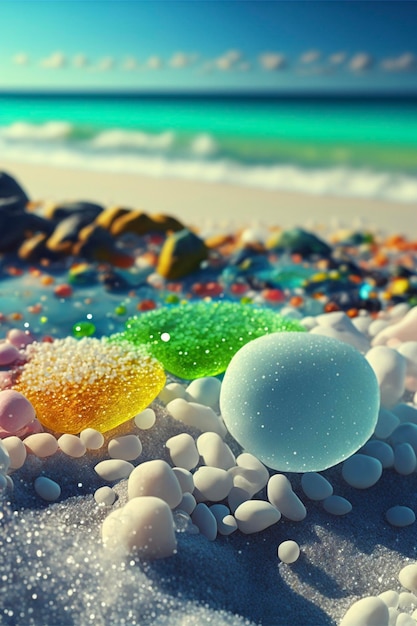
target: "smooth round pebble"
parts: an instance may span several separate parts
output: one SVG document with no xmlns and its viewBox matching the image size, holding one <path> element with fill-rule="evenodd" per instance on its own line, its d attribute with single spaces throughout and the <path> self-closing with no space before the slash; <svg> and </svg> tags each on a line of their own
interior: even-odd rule
<svg viewBox="0 0 417 626">
<path fill-rule="evenodd" d="M 156 459 L 142 463 L 135 468 L 129 476 L 128 485 L 128 496 L 129 500 L 136 497 L 149 496 L 155 496 L 167 502 L 171 509 L 177 508 L 182 499 L 182 491 L 181 486 L 172 468 L 164 460 Z"/>
<path fill-rule="evenodd" d="M 295 541 L 291 540 L 286 540 L 279 545 L 277 551 L 279 559 L 283 562 L 287 564 L 291 564 L 297 561 L 299 557 L 300 553 L 300 547 Z"/>
<path fill-rule="evenodd" d="M 165 501 L 153 496 L 145 496 L 132 498 L 126 505 L 111 512 L 104 521 L 101 528 L 101 533 L 105 547 L 109 549 L 121 549 L 126 552 L 136 554 L 142 558 L 153 559 L 169 557 L 176 553 L 177 543 L 175 533 L 175 526 L 172 512 Z"/>
<path fill-rule="evenodd" d="M 393 526 L 400 527 L 405 527 L 410 525 L 415 522 L 416 518 L 414 511 L 408 507 L 404 506 L 397 505 L 397 506 L 392 507 L 385 512 L 385 517 L 389 524 Z"/>
<path fill-rule="evenodd" d="M 47 433 L 43 432 L 30 435 L 24 439 L 24 443 L 28 451 L 34 454 L 40 458 L 45 458 L 51 456 L 57 452 L 58 448 L 58 443 L 55 437 L 51 433 Z"/>
<path fill-rule="evenodd" d="M 226 498 L 233 486 L 233 480 L 231 475 L 225 470 L 215 467 L 201 466 L 193 475 L 193 477 L 195 488 L 198 494 L 196 497 L 197 500 L 207 500 L 217 502 Z"/>
<path fill-rule="evenodd" d="M 245 490 L 251 497 L 265 487 L 270 477 L 267 469 L 256 457 L 249 453 L 241 453 L 236 459 L 236 467 L 230 468 L 229 472 L 233 477 L 234 486 Z"/>
<path fill-rule="evenodd" d="M 322 475 L 314 472 L 302 474 L 301 483 L 302 488 L 305 494 L 310 500 L 319 501 L 326 499 L 333 494 L 333 488 L 329 481 Z"/>
<path fill-rule="evenodd" d="M 86 449 L 92 450 L 96 450 L 100 449 L 103 445 L 105 440 L 103 434 L 95 429 L 91 428 L 87 428 L 82 430 L 80 434 L 80 438 L 81 442 L 85 445 Z"/>
<path fill-rule="evenodd" d="M 278 522 L 281 518 L 281 513 L 277 508 L 268 502 L 261 500 L 249 500 L 244 502 L 235 510 L 234 515 L 240 531 L 245 534 L 250 534 L 259 532 Z"/>
<path fill-rule="evenodd" d="M 345 481 L 350 485 L 358 489 L 366 489 L 371 487 L 377 483 L 382 474 L 382 465 L 380 461 L 373 457 L 362 454 L 355 454 L 345 461 L 342 466 L 342 475 Z"/>
<path fill-rule="evenodd" d="M 233 515 L 231 515 L 230 511 L 226 505 L 220 504 L 212 504 L 209 508 L 212 513 L 216 519 L 218 533 L 224 536 L 228 536 L 237 530 L 238 526 L 236 520 Z"/>
<path fill-rule="evenodd" d="M 361 599 L 354 603 L 348 610 L 340 622 L 339 626 L 388 626 L 389 620 L 389 612 L 388 608 L 385 604 L 379 597 L 370 596 Z"/>
<path fill-rule="evenodd" d="M 130 462 L 123 460 L 115 459 L 111 459 L 102 461 L 95 465 L 94 469 L 97 474 L 103 479 L 111 482 L 123 479 L 129 477 L 133 471 L 134 467 Z"/>
<path fill-rule="evenodd" d="M 236 459 L 230 448 L 217 433 L 211 432 L 207 432 L 199 436 L 196 442 L 197 448 L 204 464 L 210 466 L 217 467 L 221 469 L 228 470 L 236 465 Z"/>
<path fill-rule="evenodd" d="M 94 494 L 94 499 L 97 504 L 105 506 L 111 506 L 115 502 L 117 493 L 109 486 L 104 486 L 97 489 Z"/>
<path fill-rule="evenodd" d="M 323 507 L 326 512 L 330 514 L 338 516 L 341 515 L 345 515 L 351 512 L 352 508 L 352 504 L 348 500 L 341 496 L 336 495 L 332 495 L 323 501 Z"/>
<path fill-rule="evenodd" d="M 215 432 L 223 438 L 226 434 L 226 428 L 220 417 L 216 414 L 212 408 L 192 402 L 188 402 L 181 398 L 177 398 L 168 403 L 166 407 L 167 411 L 174 419 L 183 423 L 188 426 L 195 428 L 203 432 Z"/>
<path fill-rule="evenodd" d="M 61 488 L 59 484 L 52 480 L 46 477 L 42 476 L 36 479 L 34 483 L 34 487 L 37 494 L 44 500 L 49 502 L 56 501 L 60 497 L 61 493 Z"/>
<path fill-rule="evenodd" d="M 0 474 L 6 474 L 11 464 L 11 459 L 10 454 L 8 448 L 5 444 L 4 441 L 0 440 Z"/>
<path fill-rule="evenodd" d="M 177 508 L 177 509 L 181 510 L 185 512 L 189 515 L 191 515 L 195 508 L 197 503 L 192 493 L 186 492 L 183 495 L 182 499 Z"/>
<path fill-rule="evenodd" d="M 398 615 L 395 622 L 395 626 L 416 626 L 416 621 L 412 616 L 407 613 L 403 612 L 402 612 L 398 614 Z"/>
<path fill-rule="evenodd" d="M 18 348 L 23 348 L 34 341 L 33 337 L 28 331 L 24 331 L 20 329 L 14 328 L 8 331 L 7 336 L 7 341 L 13 345 Z"/>
<path fill-rule="evenodd" d="M 194 485 L 193 476 L 191 472 L 182 467 L 172 467 L 173 471 L 181 487 L 183 494 L 188 492 L 192 493 L 194 489 Z"/>
<path fill-rule="evenodd" d="M 215 541 L 217 534 L 217 523 L 216 519 L 214 515 L 206 504 L 202 503 L 198 503 L 192 513 L 191 516 L 192 521 L 198 529 L 200 533 L 204 536 L 210 541 Z"/>
<path fill-rule="evenodd" d="M 165 444 L 169 452 L 170 457 L 174 465 L 184 468 L 188 470 L 194 469 L 197 465 L 200 457 L 193 437 L 187 433 L 181 433 L 168 439 Z"/>
<path fill-rule="evenodd" d="M 221 381 L 214 377 L 203 377 L 192 381 L 186 389 L 187 395 L 191 401 L 208 406 L 212 408 L 216 408 L 219 402 L 221 386 Z"/>
<path fill-rule="evenodd" d="M 378 594 L 378 597 L 390 608 L 396 608 L 398 607 L 399 599 L 399 595 L 397 591 L 392 590 L 388 590 L 380 594 Z"/>
<path fill-rule="evenodd" d="M 409 443 L 405 442 L 403 443 L 398 443 L 394 448 L 394 468 L 396 472 L 402 475 L 409 475 L 415 472 L 417 465 L 417 460 L 416 455 L 413 448 Z"/>
<path fill-rule="evenodd" d="M 156 416 L 154 410 L 150 408 L 145 408 L 141 413 L 137 414 L 134 418 L 134 422 L 137 427 L 142 430 L 147 430 L 153 427 L 156 421 Z"/>
<path fill-rule="evenodd" d="M 13 434 L 20 430 L 35 419 L 36 416 L 34 407 L 28 399 L 20 392 L 11 389 L 0 391 L 0 427 L 7 432 Z"/>
<path fill-rule="evenodd" d="M 269 467 L 277 470 L 297 472 L 319 471 L 332 466 L 349 457 L 361 447 L 373 433 L 377 421 L 379 406 L 379 391 L 377 379 L 370 365 L 359 351 L 347 344 L 329 337 L 298 332 L 274 333 L 251 341 L 238 351 L 229 364 L 223 380 L 220 397 L 221 413 L 229 431 L 242 447 L 253 454 Z"/>
<path fill-rule="evenodd" d="M 406 359 L 395 350 L 386 346 L 375 346 L 368 351 L 366 355 L 366 360 L 368 361 L 376 375 L 380 389 L 381 397 L 381 405 L 389 408 L 396 404 L 403 395 L 405 388 L 406 364 Z"/>
<path fill-rule="evenodd" d="M 19 437 L 15 436 L 5 438 L 2 442 L 8 453 L 10 458 L 10 469 L 14 470 L 20 468 L 24 465 L 27 455 L 27 450 L 23 442 Z M 3 464 L 1 461 L 1 451 L 0 453 L 0 468 L 3 472 Z"/>
<path fill-rule="evenodd" d="M 402 591 L 399 595 L 398 603 L 398 607 L 405 610 L 411 610 L 417 606 L 417 597 L 414 593 L 407 591 Z"/>
<path fill-rule="evenodd" d="M 390 468 L 394 466 L 394 450 L 387 442 L 373 439 L 368 442 L 365 445 L 361 450 L 360 453 L 373 457 L 377 459 L 381 462 L 383 468 Z"/>
<path fill-rule="evenodd" d="M 79 458 L 83 456 L 86 452 L 86 448 L 84 444 L 78 436 L 70 434 L 63 434 L 58 440 L 58 445 L 62 452 L 67 455 L 74 458 Z"/>
<path fill-rule="evenodd" d="M 413 563 L 408 565 L 401 569 L 398 577 L 399 581 L 404 588 L 417 594 L 417 563 Z"/>
<path fill-rule="evenodd" d="M 381 407 L 379 412 L 378 419 L 375 429 L 374 436 L 379 439 L 387 439 L 392 433 L 400 423 L 400 421 L 397 415 L 387 409 Z"/>
<path fill-rule="evenodd" d="M 158 399 L 166 405 L 173 400 L 179 398 L 186 399 L 187 394 L 184 386 L 179 383 L 174 382 L 166 384 L 159 394 Z"/>
<path fill-rule="evenodd" d="M 131 434 L 114 438 L 109 441 L 108 449 L 109 458 L 130 461 L 137 459 L 142 452 L 142 444 L 140 440 L 136 435 Z"/>
<path fill-rule="evenodd" d="M 10 365 L 18 359 L 20 355 L 19 350 L 15 346 L 8 342 L 4 341 L 5 342 L 0 342 L 0 366 L 5 366 Z"/>
<path fill-rule="evenodd" d="M 283 516 L 292 521 L 301 521 L 306 517 L 307 513 L 305 506 L 294 492 L 293 492 L 291 484 L 287 477 L 282 474 L 275 474 L 269 479 L 267 487 L 267 493 L 268 499 L 280 512 Z"/>
</svg>

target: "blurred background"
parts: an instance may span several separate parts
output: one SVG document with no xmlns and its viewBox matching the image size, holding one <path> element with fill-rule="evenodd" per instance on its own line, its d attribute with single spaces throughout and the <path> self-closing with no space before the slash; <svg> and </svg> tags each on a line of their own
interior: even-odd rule
<svg viewBox="0 0 417 626">
<path fill-rule="evenodd" d="M 6 0 L 0 6 L 1 39 L 0 60 L 0 158 L 4 165 L 19 163 L 176 179 L 223 183 L 268 190 L 377 199 L 406 203 L 417 202 L 417 3 L 396 1 L 344 2 L 262 2 L 182 2 L 175 0 L 152 2 Z"/>
</svg>

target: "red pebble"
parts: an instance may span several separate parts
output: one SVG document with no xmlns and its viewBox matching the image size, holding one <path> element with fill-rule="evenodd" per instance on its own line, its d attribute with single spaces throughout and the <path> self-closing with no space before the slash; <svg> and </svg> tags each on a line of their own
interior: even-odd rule
<svg viewBox="0 0 417 626">
<path fill-rule="evenodd" d="M 73 292 L 73 290 L 71 286 L 67 284 L 59 284 L 61 285 L 57 285 L 54 289 L 54 295 L 59 298 L 68 298 L 72 296 Z"/>
<path fill-rule="evenodd" d="M 219 295 L 223 293 L 223 287 L 218 282 L 211 281 L 207 283 L 195 283 L 192 287 L 192 291 L 197 295 L 201 297 L 206 297 L 215 296 Z"/>
<path fill-rule="evenodd" d="M 248 285 L 244 283 L 233 283 L 230 287 L 231 294 L 232 293 L 236 295 L 241 295 L 247 292 L 248 288 Z"/>
<path fill-rule="evenodd" d="M 143 300 L 137 304 L 137 308 L 138 310 L 143 312 L 152 310 L 156 308 L 156 302 L 150 299 L 146 299 L 144 300 Z"/>
<path fill-rule="evenodd" d="M 271 288 L 269 289 L 263 289 L 262 294 L 263 298 L 267 301 L 276 303 L 280 303 L 285 301 L 285 295 L 283 291 L 277 288 Z"/>
</svg>

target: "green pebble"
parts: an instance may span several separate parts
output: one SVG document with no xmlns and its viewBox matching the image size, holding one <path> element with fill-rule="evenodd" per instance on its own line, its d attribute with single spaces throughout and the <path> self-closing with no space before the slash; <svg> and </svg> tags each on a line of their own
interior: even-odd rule
<svg viewBox="0 0 417 626">
<path fill-rule="evenodd" d="M 114 312 L 115 312 L 116 315 L 121 316 L 125 315 L 127 312 L 127 307 L 123 305 L 120 305 L 116 307 Z"/>
<path fill-rule="evenodd" d="M 304 327 L 295 321 L 284 318 L 271 310 L 250 305 L 231 302 L 199 302 L 182 304 L 178 306 L 156 309 L 126 320 L 125 332 L 114 335 L 109 339 L 116 341 L 127 340 L 136 345 L 146 344 L 152 355 L 163 364 L 166 370 L 176 376 L 189 380 L 207 376 L 215 376 L 224 372 L 235 353 L 244 345 L 252 340 L 267 334 L 288 331 L 305 331 Z"/>
<path fill-rule="evenodd" d="M 81 321 L 74 324 L 72 328 L 72 333 L 75 338 L 89 337 L 95 334 L 96 328 L 94 324 L 90 322 L 85 321 Z"/>
<path fill-rule="evenodd" d="M 166 303 L 171 304 L 175 304 L 179 303 L 179 298 L 177 295 L 173 294 L 170 294 L 166 296 L 165 301 Z"/>
</svg>

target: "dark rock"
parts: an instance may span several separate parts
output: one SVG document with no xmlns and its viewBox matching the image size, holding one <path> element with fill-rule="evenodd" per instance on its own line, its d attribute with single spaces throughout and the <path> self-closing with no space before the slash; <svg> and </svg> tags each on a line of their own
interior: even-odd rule
<svg viewBox="0 0 417 626">
<path fill-rule="evenodd" d="M 316 255 L 323 257 L 329 257 L 333 249 L 326 243 L 314 234 L 299 228 L 295 228 L 277 233 L 271 248 L 277 251 L 285 251 L 291 253 L 297 253 L 307 257 L 309 256 Z"/>
<path fill-rule="evenodd" d="M 55 221 L 60 221 L 73 216 L 77 216 L 83 226 L 93 222 L 102 212 L 104 210 L 102 206 L 97 204 L 85 201 L 79 201 L 75 202 L 61 203 L 51 206 L 46 212 L 46 217 Z"/>
<path fill-rule="evenodd" d="M 23 200 L 25 207 L 29 200 L 27 195 L 23 189 L 15 179 L 11 176 L 5 172 L 0 172 L 0 198 L 6 198 L 15 196 Z"/>
<path fill-rule="evenodd" d="M 179 279 L 200 268 L 201 262 L 208 258 L 208 249 L 202 239 L 186 228 L 170 235 L 166 240 L 163 246 L 158 260 L 157 271 L 163 277 L 172 280 Z"/>
</svg>

